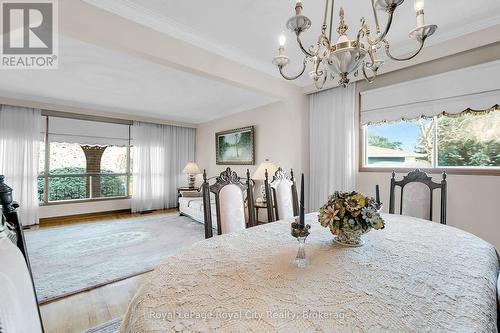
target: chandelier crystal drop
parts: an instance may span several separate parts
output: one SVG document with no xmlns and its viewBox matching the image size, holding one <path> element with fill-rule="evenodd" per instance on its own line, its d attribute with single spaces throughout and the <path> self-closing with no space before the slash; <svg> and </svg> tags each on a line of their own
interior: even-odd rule
<svg viewBox="0 0 500 333">
<path fill-rule="evenodd" d="M 387 37 L 391 27 L 396 9 L 403 4 L 404 0 L 370 0 L 374 18 L 376 31 L 374 37 L 367 24 L 365 18 L 361 18 L 361 25 L 354 40 L 348 37 L 348 28 L 344 20 L 345 16 L 344 9 L 340 7 L 339 18 L 339 24 L 337 30 L 339 37 L 336 41 L 332 41 L 332 25 L 334 21 L 334 14 L 335 0 L 325 0 L 324 18 L 320 34 L 316 43 L 308 48 L 304 47 L 301 38 L 301 34 L 311 27 L 311 20 L 302 14 L 303 9 L 302 0 L 296 0 L 295 13 L 286 23 L 286 27 L 296 35 L 297 43 L 305 56 L 302 69 L 298 74 L 291 76 L 284 73 L 284 69 L 291 60 L 285 55 L 286 36 L 282 34 L 279 39 L 278 55 L 273 59 L 273 64 L 278 67 L 280 74 L 287 80 L 294 80 L 300 77 L 305 73 L 309 63 L 312 63 L 312 70 L 309 74 L 317 89 L 321 89 L 328 80 L 334 80 L 335 76 L 339 76 L 339 84 L 345 88 L 349 83 L 349 77 L 352 73 L 356 78 L 360 70 L 367 82 L 373 82 L 377 74 L 378 69 L 383 65 L 384 61 L 378 58 L 377 53 L 383 47 L 388 58 L 397 61 L 407 61 L 412 59 L 420 53 L 424 46 L 426 39 L 435 33 L 437 25 L 425 25 L 424 14 L 424 0 L 414 0 L 417 25 L 408 35 L 418 43 L 417 49 L 406 57 L 400 58 L 393 56 L 390 51 L 390 44 Z M 378 13 L 384 10 L 387 14 L 387 21 L 384 29 L 380 29 Z"/>
</svg>

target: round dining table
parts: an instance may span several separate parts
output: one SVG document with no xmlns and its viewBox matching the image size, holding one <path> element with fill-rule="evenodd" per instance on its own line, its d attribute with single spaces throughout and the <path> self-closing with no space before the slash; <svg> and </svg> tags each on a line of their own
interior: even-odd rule
<svg viewBox="0 0 500 333">
<path fill-rule="evenodd" d="M 299 244 L 290 234 L 290 220 L 278 221 L 201 241 L 168 258 L 151 273 L 135 295 L 123 320 L 121 332 L 397 332 L 497 332 L 497 311 L 496 286 L 499 267 L 498 257 L 494 246 L 471 234 L 453 227 L 411 217 L 385 214 L 386 227 L 382 230 L 369 232 L 363 236 L 365 243 L 362 247 L 347 247 L 334 243 L 332 233 L 317 222 L 317 214 L 307 214 L 306 221 L 311 227 L 305 250 L 310 263 L 307 268 L 299 268 L 293 263 Z"/>
</svg>

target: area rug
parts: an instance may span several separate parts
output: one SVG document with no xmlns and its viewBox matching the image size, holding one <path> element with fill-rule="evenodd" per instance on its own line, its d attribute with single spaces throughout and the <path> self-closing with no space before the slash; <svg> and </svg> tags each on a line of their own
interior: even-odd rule
<svg viewBox="0 0 500 333">
<path fill-rule="evenodd" d="M 120 327 L 122 320 L 122 318 L 120 317 L 93 328 L 86 330 L 81 333 L 117 333 Z"/>
<path fill-rule="evenodd" d="M 204 239 L 204 226 L 186 217 L 171 214 L 125 219 L 120 219 L 50 228 L 25 232 L 39 303 L 44 303 L 65 296 L 117 281 L 152 270 L 164 259 L 178 250 Z"/>
</svg>

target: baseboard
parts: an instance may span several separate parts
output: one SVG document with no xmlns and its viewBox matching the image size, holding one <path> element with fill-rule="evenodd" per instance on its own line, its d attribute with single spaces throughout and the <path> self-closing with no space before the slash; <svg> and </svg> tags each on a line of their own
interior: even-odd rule
<svg viewBox="0 0 500 333">
<path fill-rule="evenodd" d="M 54 217 L 40 218 L 40 223 L 41 225 L 49 223 L 62 222 L 66 220 L 70 220 L 84 219 L 91 218 L 104 217 L 108 215 L 121 214 L 125 214 L 130 213 L 131 215 L 131 210 L 129 209 L 125 209 L 121 210 L 118 210 L 102 212 L 87 213 L 83 214 L 67 215 Z"/>
</svg>

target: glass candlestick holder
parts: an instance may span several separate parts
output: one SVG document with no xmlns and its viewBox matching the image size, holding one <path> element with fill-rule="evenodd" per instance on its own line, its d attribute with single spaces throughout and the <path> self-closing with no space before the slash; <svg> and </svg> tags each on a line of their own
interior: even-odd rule
<svg viewBox="0 0 500 333">
<path fill-rule="evenodd" d="M 305 250 L 305 244 L 306 240 L 310 233 L 309 234 L 310 225 L 303 225 L 297 222 L 291 223 L 291 232 L 292 236 L 298 240 L 299 244 L 299 248 L 296 257 L 294 261 L 297 267 L 302 268 L 309 266 L 309 260 L 306 255 Z"/>
</svg>

